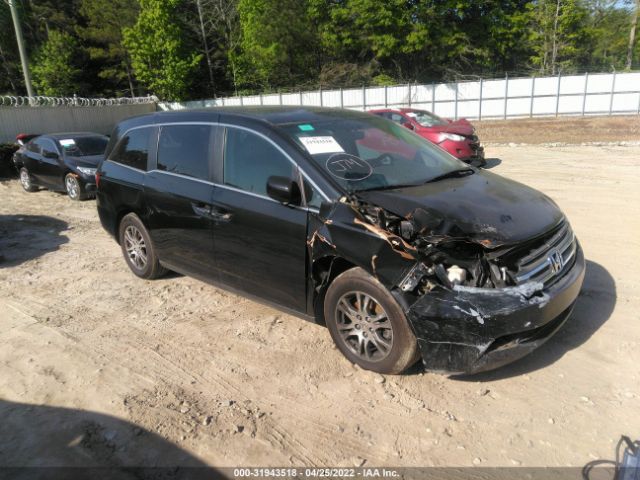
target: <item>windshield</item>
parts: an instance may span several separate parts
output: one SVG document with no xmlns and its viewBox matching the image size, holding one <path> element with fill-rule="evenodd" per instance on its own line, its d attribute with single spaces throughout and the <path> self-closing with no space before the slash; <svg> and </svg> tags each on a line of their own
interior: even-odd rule
<svg viewBox="0 0 640 480">
<path fill-rule="evenodd" d="M 415 111 L 406 112 L 406 115 L 412 118 L 422 126 L 427 127 L 439 126 L 443 126 L 448 124 L 448 122 L 440 117 L 430 112 L 426 111 L 418 110 L 413 110 Z"/>
<path fill-rule="evenodd" d="M 66 155 L 76 157 L 100 155 L 104 154 L 108 142 L 108 138 L 103 136 L 83 136 L 83 137 L 60 139 L 59 142 L 63 149 Z"/>
<path fill-rule="evenodd" d="M 421 185 L 435 178 L 465 167 L 466 165 L 433 144 L 405 128 L 387 120 L 371 115 L 370 118 L 339 118 L 309 123 L 281 125 L 281 128 L 311 155 L 320 168 L 330 174 L 346 191 L 351 192 L 415 185 Z"/>
</svg>

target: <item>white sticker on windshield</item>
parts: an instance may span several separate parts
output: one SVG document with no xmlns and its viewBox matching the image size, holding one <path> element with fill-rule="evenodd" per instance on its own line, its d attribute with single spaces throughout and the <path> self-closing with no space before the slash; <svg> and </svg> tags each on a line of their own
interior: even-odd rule
<svg viewBox="0 0 640 480">
<path fill-rule="evenodd" d="M 331 136 L 304 136 L 299 138 L 302 143 L 310 154 L 337 153 L 344 152 L 344 150 L 336 140 Z"/>
<path fill-rule="evenodd" d="M 71 139 L 63 139 L 59 141 L 60 143 L 63 147 L 71 146 L 75 145 L 75 140 Z"/>
<path fill-rule="evenodd" d="M 407 112 L 406 115 L 412 118 L 417 118 L 417 114 L 413 112 Z"/>
</svg>

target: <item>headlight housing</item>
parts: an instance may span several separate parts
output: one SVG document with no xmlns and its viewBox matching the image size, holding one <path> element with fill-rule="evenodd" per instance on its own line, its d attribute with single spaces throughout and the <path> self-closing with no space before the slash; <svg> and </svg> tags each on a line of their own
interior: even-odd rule
<svg viewBox="0 0 640 480">
<path fill-rule="evenodd" d="M 88 176 L 95 176 L 96 171 L 97 169 L 96 168 L 82 167 L 77 167 L 77 170 L 81 173 Z"/>
<path fill-rule="evenodd" d="M 462 141 L 466 138 L 464 136 L 452 133 L 442 133 L 441 136 L 442 140 L 441 141 L 447 140 L 456 141 Z"/>
</svg>

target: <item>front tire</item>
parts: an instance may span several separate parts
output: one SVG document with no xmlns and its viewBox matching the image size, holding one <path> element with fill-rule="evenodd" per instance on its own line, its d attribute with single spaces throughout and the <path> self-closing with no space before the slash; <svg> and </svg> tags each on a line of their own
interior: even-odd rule
<svg viewBox="0 0 640 480">
<path fill-rule="evenodd" d="M 84 188 L 82 184 L 76 175 L 70 173 L 65 176 L 65 188 L 68 195 L 70 199 L 75 201 L 79 201 L 85 198 Z"/>
<path fill-rule="evenodd" d="M 134 274 L 143 279 L 153 279 L 158 278 L 165 274 L 168 270 L 161 266 L 150 238 L 148 231 L 138 216 L 134 213 L 129 213 L 123 217 L 119 227 L 119 239 L 121 247 L 126 263 Z"/>
<path fill-rule="evenodd" d="M 417 341 L 399 304 L 384 286 L 361 268 L 353 268 L 342 273 L 332 282 L 327 291 L 324 304 L 325 320 L 335 344 L 347 359 L 365 369 L 387 374 L 399 374 L 414 364 L 418 357 Z"/>
<path fill-rule="evenodd" d="M 20 181 L 22 186 L 25 191 L 30 192 L 34 192 L 39 189 L 33 185 L 31 175 L 25 167 L 20 168 Z"/>
</svg>

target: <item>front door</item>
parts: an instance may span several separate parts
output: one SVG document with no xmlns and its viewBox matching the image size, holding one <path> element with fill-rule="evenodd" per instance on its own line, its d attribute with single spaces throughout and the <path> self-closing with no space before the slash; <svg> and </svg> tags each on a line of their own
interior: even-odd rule
<svg viewBox="0 0 640 480">
<path fill-rule="evenodd" d="M 240 128 L 228 127 L 224 152 L 223 179 L 224 185 L 215 190 L 212 209 L 214 237 L 215 260 L 222 282 L 232 287 L 306 314 L 306 238 L 307 210 L 298 206 L 288 206 L 269 198 L 265 192 L 268 176 L 283 176 L 294 178 L 298 171 L 288 157 L 270 141 L 254 132 Z"/>
<path fill-rule="evenodd" d="M 216 280 L 214 261 L 213 242 L 213 224 L 210 211 L 214 188 L 209 175 L 216 127 L 208 125 L 168 125 L 160 127 L 157 155 L 157 165 L 147 173 L 144 184 L 145 200 L 148 207 L 147 226 L 161 261 L 168 266 L 184 273 L 208 280 Z"/>
<path fill-rule="evenodd" d="M 42 181 L 47 184 L 57 189 L 64 188 L 64 170 L 61 165 L 62 161 L 59 150 L 52 139 L 42 139 L 42 149 L 41 162 L 39 172 Z"/>
</svg>

